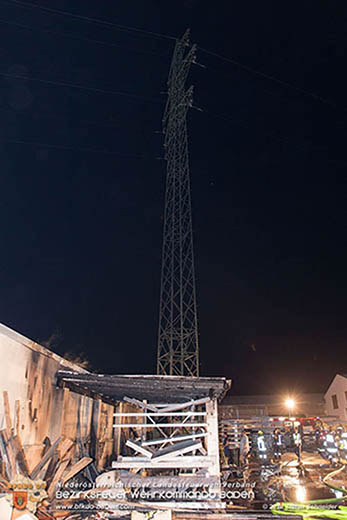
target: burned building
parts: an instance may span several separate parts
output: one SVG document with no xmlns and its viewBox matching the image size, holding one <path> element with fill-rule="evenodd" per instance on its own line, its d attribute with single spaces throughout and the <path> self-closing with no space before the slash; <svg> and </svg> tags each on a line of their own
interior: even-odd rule
<svg viewBox="0 0 347 520">
<path fill-rule="evenodd" d="M 18 473 L 47 480 L 50 497 L 58 480 L 65 482 L 87 468 L 91 480 L 107 469 L 120 472 L 130 480 L 135 472 L 147 479 L 146 485 L 165 475 L 171 484 L 190 472 L 197 482 L 213 491 L 218 500 L 220 490 L 220 472 L 218 426 L 218 403 L 230 388 L 231 382 L 223 378 L 138 375 L 134 376 L 93 374 L 66 360 L 38 344 L 0 324 L 0 354 L 2 362 L 0 366 L 0 459 L 2 476 L 9 481 Z"/>
</svg>

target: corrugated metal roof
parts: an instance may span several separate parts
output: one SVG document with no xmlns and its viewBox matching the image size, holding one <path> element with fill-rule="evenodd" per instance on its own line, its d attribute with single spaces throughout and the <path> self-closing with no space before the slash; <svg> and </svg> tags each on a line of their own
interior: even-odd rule
<svg viewBox="0 0 347 520">
<path fill-rule="evenodd" d="M 224 378 L 169 376 L 139 375 L 115 375 L 93 374 L 81 374 L 65 371 L 59 371 L 57 374 L 58 383 L 63 384 L 76 391 L 100 396 L 113 401 L 122 401 L 125 396 L 141 400 L 145 399 L 153 403 L 168 403 L 181 402 L 208 397 L 215 397 L 220 401 L 231 387 L 231 381 Z"/>
</svg>

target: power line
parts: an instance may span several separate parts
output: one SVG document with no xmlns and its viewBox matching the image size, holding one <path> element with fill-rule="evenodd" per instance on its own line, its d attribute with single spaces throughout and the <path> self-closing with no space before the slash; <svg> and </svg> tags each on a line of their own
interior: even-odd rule
<svg viewBox="0 0 347 520">
<path fill-rule="evenodd" d="M 117 95 L 151 102 L 159 104 L 162 104 L 162 101 L 156 98 L 151 98 L 123 91 L 115 91 L 75 84 L 66 82 L 49 80 L 35 77 L 31 77 L 26 75 L 22 75 L 0 72 L 0 76 L 17 79 L 25 81 L 30 81 L 39 82 L 45 84 L 58 86 L 62 87 L 71 88 L 88 91 L 111 95 Z"/>
<path fill-rule="evenodd" d="M 13 26 L 19 29 L 23 29 L 27 30 L 40 32 L 46 34 L 50 34 L 72 39 L 105 46 L 129 50 L 136 53 L 140 53 L 155 56 L 162 57 L 166 57 L 170 54 L 162 54 L 156 53 L 142 49 L 136 49 L 115 43 L 103 40 L 99 40 L 78 36 L 80 35 L 66 33 L 58 31 L 54 31 L 49 29 L 43 29 L 19 23 L 13 22 L 6 20 L 0 19 L 0 23 L 10 26 Z M 0 0 L 1 1 L 7 1 L 5 0 Z"/>
<path fill-rule="evenodd" d="M 291 89 L 304 95 L 312 98 L 334 108 L 337 108 L 337 106 L 334 102 L 307 90 L 301 88 L 288 82 L 282 80 L 274 76 L 265 73 L 242 63 L 232 58 L 226 57 L 212 51 L 210 51 L 202 47 L 198 46 L 198 49 L 205 53 L 219 58 L 220 59 L 230 63 L 242 69 L 283 86 Z"/>
<path fill-rule="evenodd" d="M 46 143 L 36 142 L 31 142 L 22 140 L 14 139 L 9 139 L 0 137 L 0 141 L 6 142 L 14 144 L 19 144 L 37 147 L 51 148 L 61 150 L 71 151 L 95 153 L 109 155 L 115 155 L 126 158 L 131 158 L 143 160 L 146 159 L 151 159 L 156 160 L 153 157 L 149 158 L 141 155 L 131 154 L 126 154 L 119 152 L 89 148 L 60 145 Z"/>
<path fill-rule="evenodd" d="M 2 2 L 18 5 L 25 8 L 33 9 L 37 9 L 54 14 L 71 17 L 79 20 L 114 28 L 122 31 L 138 33 L 148 36 L 176 41 L 178 39 L 172 36 L 136 28 L 90 17 L 79 15 L 69 12 L 42 6 L 28 2 L 23 2 L 19 0 L 0 0 Z M 210 55 L 232 64 L 250 73 L 254 74 L 300 93 L 322 103 L 337 109 L 336 103 L 317 94 L 280 79 L 272 75 L 265 73 L 229 57 L 224 56 L 216 52 L 212 51 L 200 46 L 196 47 L 203 52 Z"/>
<path fill-rule="evenodd" d="M 143 35 L 147 35 L 153 37 L 171 40 L 176 41 L 176 38 L 172 36 L 133 27 L 115 23 L 86 16 L 75 14 L 67 11 L 59 10 L 35 4 L 28 2 L 22 2 L 19 0 L 0 0 L 6 2 L 6 3 L 18 5 L 25 8 L 32 9 L 38 9 L 47 12 L 63 16 L 66 16 L 87 22 L 114 28 L 121 31 L 138 33 Z"/>
</svg>

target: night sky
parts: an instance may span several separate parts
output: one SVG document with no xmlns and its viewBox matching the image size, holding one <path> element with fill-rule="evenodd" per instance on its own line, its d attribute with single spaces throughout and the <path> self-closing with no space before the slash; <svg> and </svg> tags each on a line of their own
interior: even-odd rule
<svg viewBox="0 0 347 520">
<path fill-rule="evenodd" d="M 161 129 L 167 76 L 175 40 L 120 28 L 114 24 L 177 37 L 190 27 L 192 41 L 198 44 L 197 61 L 187 83 L 194 85 L 194 108 L 188 114 L 202 375 L 219 375 L 234 379 L 234 393 L 310 392 L 324 391 L 335 373 L 347 371 L 346 177 L 347 161 L 347 7 L 342 1 L 278 1 L 135 0 L 99 1 L 35 0 L 36 4 L 0 0 L 0 112 L 1 190 L 0 321 L 30 338 L 49 344 L 56 353 L 84 352 L 95 370 L 107 373 L 151 373 L 155 372 L 165 177 Z M 111 23 L 105 25 L 40 9 L 37 5 Z M 225 56 L 226 61 L 201 49 Z"/>
</svg>

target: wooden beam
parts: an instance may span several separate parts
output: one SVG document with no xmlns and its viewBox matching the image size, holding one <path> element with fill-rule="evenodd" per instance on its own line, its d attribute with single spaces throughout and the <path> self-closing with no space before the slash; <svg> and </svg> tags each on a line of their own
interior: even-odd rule
<svg viewBox="0 0 347 520">
<path fill-rule="evenodd" d="M 121 439 L 121 430 L 117 429 L 115 429 L 114 434 L 114 451 L 117 457 L 120 453 Z M 121 417 L 116 417 L 117 424 L 121 425 L 122 421 Z M 118 404 L 120 412 L 121 414 L 123 409 L 123 404 L 122 402 Z M 114 423 L 112 426 L 113 430 L 114 428 Z"/>
<path fill-rule="evenodd" d="M 54 454 L 61 440 L 60 436 L 55 442 L 49 449 L 43 457 L 38 465 L 34 468 L 30 474 L 30 479 L 35 479 L 38 475 L 41 470 L 51 458 Z"/>
<path fill-rule="evenodd" d="M 61 416 L 61 425 L 60 427 L 61 435 L 64 435 L 65 433 L 67 418 L 69 407 L 70 388 L 64 387 L 63 390 L 63 408 Z"/>
<path fill-rule="evenodd" d="M 21 435 L 20 434 L 20 402 L 21 401 L 17 400 L 15 402 L 15 431 L 17 436 Z"/>
<path fill-rule="evenodd" d="M 65 471 L 70 462 L 70 457 L 66 458 L 66 459 L 61 461 L 59 466 L 57 470 L 47 491 L 50 499 L 53 499 L 54 497 L 55 492 L 57 483 L 62 479 L 63 474 Z"/>
<path fill-rule="evenodd" d="M 9 438 L 13 434 L 11 417 L 9 400 L 8 393 L 7 391 L 3 391 L 3 401 L 4 405 L 5 421 L 8 434 Z"/>
<path fill-rule="evenodd" d="M 79 473 L 92 462 L 93 462 L 93 459 L 89 457 L 84 457 L 71 467 L 67 473 L 62 479 L 64 486 L 66 482 L 75 476 Z"/>
<path fill-rule="evenodd" d="M 10 443 L 13 450 L 14 455 L 21 473 L 25 476 L 29 476 L 29 472 L 30 473 L 28 464 L 22 444 L 19 436 L 17 435 L 10 439 Z"/>
<path fill-rule="evenodd" d="M 58 450 L 59 458 L 60 460 L 64 460 L 66 456 L 66 455 L 71 449 L 74 445 L 74 442 L 70 439 L 67 438 L 63 440 L 62 441 L 59 445 Z"/>
<path fill-rule="evenodd" d="M 0 431 L 0 441 L 1 449 L 4 453 L 2 455 L 7 458 L 7 474 L 9 481 L 15 476 L 16 472 L 16 465 L 15 458 L 10 441 L 7 428 Z"/>
</svg>

